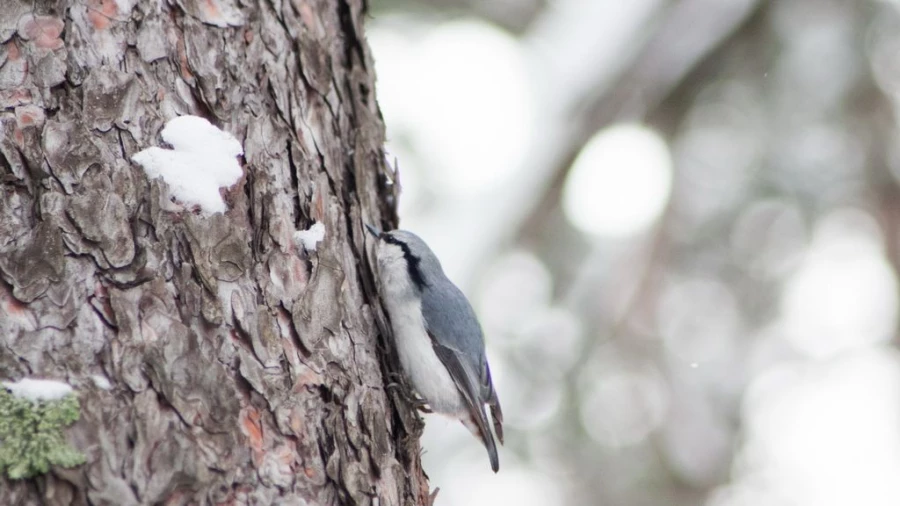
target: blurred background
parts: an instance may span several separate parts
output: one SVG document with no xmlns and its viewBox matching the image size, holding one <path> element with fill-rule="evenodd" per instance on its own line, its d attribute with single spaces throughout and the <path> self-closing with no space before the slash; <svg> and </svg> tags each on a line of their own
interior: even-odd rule
<svg viewBox="0 0 900 506">
<path fill-rule="evenodd" d="M 485 329 L 490 360 L 506 417 L 507 438 L 498 475 L 491 473 L 485 450 L 459 424 L 431 414 L 427 419 L 423 460 L 439 505 L 812 506 L 900 505 L 900 360 L 897 349 L 900 182 L 900 2 L 884 0 L 375 0 L 367 32 L 377 65 L 379 99 L 388 129 L 388 148 L 400 169 L 402 227 L 417 231 L 434 247 L 450 275 L 472 299 Z"/>
</svg>

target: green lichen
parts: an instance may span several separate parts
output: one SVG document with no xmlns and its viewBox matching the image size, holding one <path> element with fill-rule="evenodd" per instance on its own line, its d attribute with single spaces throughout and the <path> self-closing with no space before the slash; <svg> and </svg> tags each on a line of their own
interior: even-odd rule
<svg viewBox="0 0 900 506">
<path fill-rule="evenodd" d="M 0 386 L 0 473 L 6 471 L 9 479 L 23 479 L 48 472 L 51 465 L 71 467 L 84 463 L 85 457 L 65 441 L 62 429 L 76 421 L 79 416 L 79 402 L 74 394 L 70 394 L 59 400 L 35 402 L 27 399 L 17 398 Z"/>
</svg>

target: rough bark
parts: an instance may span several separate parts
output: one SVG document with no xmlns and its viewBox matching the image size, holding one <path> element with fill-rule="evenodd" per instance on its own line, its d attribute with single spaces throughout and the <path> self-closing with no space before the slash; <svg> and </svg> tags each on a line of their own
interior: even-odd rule
<svg viewBox="0 0 900 506">
<path fill-rule="evenodd" d="M 0 477 L 0 504 L 422 504 L 428 495 L 418 456 L 419 418 L 386 387 L 385 374 L 395 366 L 378 336 L 381 311 L 373 292 L 361 223 L 395 223 L 396 186 L 383 158 L 383 126 L 375 99 L 372 57 L 364 40 L 365 0 L 165 0 L 150 2 L 102 0 L 57 1 L 3 0 L 0 4 L 0 345 L 0 379 L 43 377 L 67 381 L 79 391 L 81 418 L 67 433 L 69 441 L 87 456 L 87 464 L 19 482 Z M 129 158 L 144 147 L 160 145 L 159 132 L 166 120 L 181 114 L 197 114 L 235 135 L 244 144 L 244 179 L 225 193 L 228 212 L 207 217 L 170 202 L 159 180 L 151 181 Z M 316 252 L 307 254 L 292 245 L 292 232 L 322 221 L 328 233 Z M 108 377 L 112 389 L 97 388 L 91 376 Z"/>
</svg>

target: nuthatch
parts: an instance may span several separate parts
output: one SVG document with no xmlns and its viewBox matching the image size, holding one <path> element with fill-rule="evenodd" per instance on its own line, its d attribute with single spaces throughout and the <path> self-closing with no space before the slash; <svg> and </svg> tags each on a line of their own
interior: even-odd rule
<svg viewBox="0 0 900 506">
<path fill-rule="evenodd" d="M 407 231 L 397 230 L 382 233 L 367 223 L 366 228 L 379 239 L 376 251 L 381 295 L 389 317 L 400 362 L 413 387 L 433 411 L 459 419 L 486 446 L 494 473 L 499 467 L 497 449 L 486 415 L 485 404 L 490 406 L 494 432 L 502 445 L 503 439 L 501 406 L 493 385 L 486 356 L 482 330 L 472 307 L 462 292 L 446 276 L 437 257 L 421 238 Z"/>
</svg>

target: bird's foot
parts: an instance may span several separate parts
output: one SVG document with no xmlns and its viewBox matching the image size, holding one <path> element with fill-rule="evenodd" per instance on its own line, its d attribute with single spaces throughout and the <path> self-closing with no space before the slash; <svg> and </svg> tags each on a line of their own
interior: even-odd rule
<svg viewBox="0 0 900 506">
<path fill-rule="evenodd" d="M 430 413 L 434 412 L 428 407 L 427 401 L 419 396 L 410 388 L 395 374 L 390 376 L 398 377 L 396 378 L 401 380 L 397 382 L 392 382 L 387 384 L 387 389 L 396 391 L 405 401 L 413 405 L 414 408 L 425 413 Z"/>
</svg>

